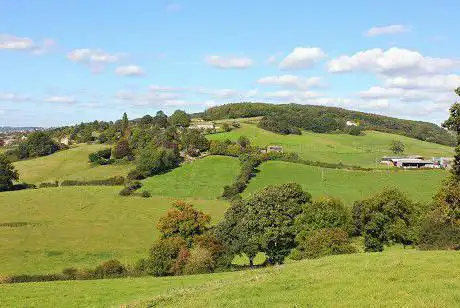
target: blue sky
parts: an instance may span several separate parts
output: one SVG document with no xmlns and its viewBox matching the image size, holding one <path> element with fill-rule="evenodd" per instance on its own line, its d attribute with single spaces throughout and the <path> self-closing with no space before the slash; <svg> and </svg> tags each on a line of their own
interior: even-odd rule
<svg viewBox="0 0 460 308">
<path fill-rule="evenodd" d="M 228 102 L 255 101 L 328 105 L 412 119 L 424 120 L 439 123 L 446 117 L 449 105 L 454 102 L 453 88 L 460 86 L 460 43 L 458 37 L 460 2 L 456 1 L 312 1 L 165 1 L 15 1 L 0 0 L 0 125 L 26 125 L 53 126 L 96 120 L 116 120 L 125 110 L 131 118 L 162 110 L 170 113 L 178 108 L 193 112 Z"/>
</svg>

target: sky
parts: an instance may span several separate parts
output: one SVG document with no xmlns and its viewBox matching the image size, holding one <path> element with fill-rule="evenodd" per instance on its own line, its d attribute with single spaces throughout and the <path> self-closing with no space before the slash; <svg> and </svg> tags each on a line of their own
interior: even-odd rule
<svg viewBox="0 0 460 308">
<path fill-rule="evenodd" d="M 242 1 L 178 0 L 110 1 L 0 0 L 0 126 L 58 126 L 96 120 L 117 120 L 125 111 L 131 119 L 162 110 L 169 114 L 178 109 L 194 112 L 225 103 L 245 101 L 275 103 L 294 103 L 333 106 L 409 119 L 428 121 L 439 124 L 448 117 L 448 108 L 456 99 L 453 90 L 460 85 L 460 41 L 458 37 L 460 0 L 428 0 L 280 1 L 254 0 Z"/>
</svg>

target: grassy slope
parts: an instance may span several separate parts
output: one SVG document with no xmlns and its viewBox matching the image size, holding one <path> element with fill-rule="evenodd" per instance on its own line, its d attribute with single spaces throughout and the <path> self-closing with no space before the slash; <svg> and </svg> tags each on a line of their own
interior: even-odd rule
<svg viewBox="0 0 460 308">
<path fill-rule="evenodd" d="M 60 272 L 64 267 L 74 266 L 78 267 L 93 266 L 114 256 L 124 262 L 135 262 L 139 257 L 144 257 L 156 234 L 155 225 L 158 218 L 162 217 L 174 199 L 163 197 L 142 198 L 138 197 L 118 197 L 119 187 L 61 187 L 55 188 L 0 193 L 0 223 L 25 222 L 33 225 L 18 227 L 0 227 L 1 236 L 0 251 L 0 274 Z M 227 203 L 220 201 L 193 200 L 193 204 L 208 213 L 216 220 L 223 216 Z"/>
<path fill-rule="evenodd" d="M 83 180 L 102 179 L 114 176 L 125 176 L 132 167 L 130 164 L 118 164 L 106 166 L 93 166 L 88 163 L 88 154 L 107 147 L 106 145 L 91 145 L 83 144 L 76 147 L 55 153 L 49 156 L 28 160 L 16 162 L 15 166 L 19 172 L 22 181 L 35 184 L 47 181 L 63 180 L 68 179 Z"/>
<path fill-rule="evenodd" d="M 345 164 L 376 167 L 376 161 L 385 155 L 393 155 L 388 149 L 392 140 L 400 140 L 406 145 L 406 154 L 411 155 L 422 155 L 430 158 L 434 156 L 453 156 L 453 149 L 449 147 L 401 136 L 371 131 L 365 132 L 365 136 L 354 136 L 343 134 L 320 134 L 309 132 L 305 132 L 301 135 L 290 135 L 286 136 L 277 134 L 261 129 L 254 125 L 242 124 L 242 127 L 227 133 L 216 134 L 206 136 L 211 140 L 221 140 L 226 139 L 235 140 L 242 135 L 248 136 L 254 144 L 261 146 L 272 144 L 282 145 L 286 151 L 299 153 L 302 158 L 317 161 L 332 162 L 336 163 L 341 162 Z"/>
<path fill-rule="evenodd" d="M 77 281 L 42 283 L 32 283 L 0 286 L 3 295 L 0 299 L 0 306 L 79 307 L 87 306 L 96 307 L 118 306 L 122 304 L 132 304 L 143 307 L 149 304 L 164 307 L 321 307 L 376 307 L 458 307 L 460 303 L 460 253 L 447 251 L 425 252 L 411 250 L 401 251 L 390 250 L 382 253 L 346 255 L 297 262 L 283 266 L 249 271 L 178 277 L 123 279 L 92 281 Z"/>
<path fill-rule="evenodd" d="M 154 195 L 158 195 L 182 198 L 186 197 L 188 198 L 215 199 L 221 195 L 224 186 L 231 184 L 233 180 L 240 171 L 239 163 L 238 159 L 234 158 L 217 156 L 210 156 L 203 159 L 200 159 L 175 169 L 165 174 L 152 177 L 145 180 L 143 190 L 147 190 Z"/>
<path fill-rule="evenodd" d="M 269 185 L 293 182 L 301 184 L 304 189 L 309 192 L 315 197 L 327 195 L 337 197 L 343 200 L 346 204 L 351 206 L 353 201 L 365 198 L 387 186 L 393 185 L 408 193 L 410 197 L 420 201 L 426 201 L 430 200 L 438 188 L 446 174 L 443 170 L 400 170 L 396 172 L 390 172 L 381 170 L 369 172 L 332 169 L 323 168 L 284 162 L 270 161 L 262 164 L 259 168 L 259 172 L 251 181 L 244 193 L 246 195 L 257 190 Z M 322 171 L 324 175 L 324 181 L 322 181 Z"/>
</svg>

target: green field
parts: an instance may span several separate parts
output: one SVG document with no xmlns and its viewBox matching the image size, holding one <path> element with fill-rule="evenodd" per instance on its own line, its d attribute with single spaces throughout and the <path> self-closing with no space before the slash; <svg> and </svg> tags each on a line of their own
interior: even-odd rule
<svg viewBox="0 0 460 308">
<path fill-rule="evenodd" d="M 94 266 L 111 258 L 117 258 L 129 264 L 146 255 L 156 234 L 155 224 L 158 218 L 164 215 L 174 198 L 156 197 L 147 198 L 118 196 L 119 187 L 60 187 L 54 188 L 0 193 L 0 229 L 2 239 L 0 243 L 0 274 L 39 273 L 59 272 L 65 267 L 73 266 L 78 267 Z M 227 203 L 222 201 L 193 200 L 192 203 L 210 215 L 216 220 L 223 216 Z M 14 227 L 10 227 L 3 224 L 16 223 L 27 223 Z"/>
<path fill-rule="evenodd" d="M 382 156 L 389 155 L 393 155 L 389 149 L 390 144 L 392 140 L 401 140 L 405 145 L 406 149 L 405 154 L 410 155 L 421 155 L 427 158 L 439 156 L 444 156 L 449 157 L 453 156 L 453 148 L 437 144 L 422 141 L 402 136 L 372 131 L 366 131 L 364 136 L 353 136 L 345 134 L 321 134 L 303 131 L 302 135 L 283 135 L 277 134 L 261 129 L 254 125 L 246 124 L 242 124 L 241 128 L 235 129 L 230 132 L 208 135 L 207 138 L 211 140 L 222 140 L 226 139 L 237 140 L 239 136 L 244 135 L 248 137 L 252 143 L 259 146 L 274 145 L 283 145 L 284 151 L 293 152 L 297 152 L 304 159 L 326 162 L 339 163 L 369 167 L 382 167 L 379 163 Z"/>
<path fill-rule="evenodd" d="M 333 196 L 342 199 L 347 205 L 351 206 L 353 201 L 369 197 L 386 186 L 394 186 L 407 193 L 409 197 L 419 201 L 429 201 L 438 189 L 442 181 L 446 175 L 446 172 L 441 170 L 402 170 L 392 171 L 378 170 L 369 172 L 367 171 L 353 171 L 341 169 L 330 169 L 277 161 L 268 161 L 259 166 L 259 171 L 256 176 L 251 181 L 244 193 L 246 195 L 263 188 L 268 185 L 279 184 L 293 182 L 302 185 L 303 189 L 313 195 L 313 197 L 326 196 Z"/>
<path fill-rule="evenodd" d="M 167 196 L 181 198 L 215 199 L 221 195 L 224 186 L 232 183 L 234 179 L 240 171 L 239 162 L 237 158 L 218 156 L 210 156 L 181 166 L 165 174 L 151 177 L 143 181 L 144 186 L 141 190 L 146 190 L 155 195 Z"/>
<path fill-rule="evenodd" d="M 68 150 L 60 151 L 51 155 L 23 161 L 19 161 L 14 164 L 20 175 L 20 180 L 29 183 L 36 184 L 44 182 L 59 180 L 60 181 L 69 179 L 78 180 L 104 179 L 114 176 L 126 176 L 129 171 L 133 168 L 131 164 L 125 163 L 103 166 L 94 166 L 88 163 L 88 154 L 107 147 L 106 145 L 93 144 L 95 145 L 82 144 Z"/>
<path fill-rule="evenodd" d="M 94 281 L 73 281 L 1 285 L 0 306 L 11 307 L 102 307 L 128 305 L 138 307 L 156 306 L 163 307 L 458 307 L 460 303 L 460 253 L 451 251 L 424 252 L 413 250 L 391 250 L 380 253 L 335 256 L 297 262 L 280 266 L 248 271 L 176 277 L 153 278 L 118 279 Z"/>
</svg>

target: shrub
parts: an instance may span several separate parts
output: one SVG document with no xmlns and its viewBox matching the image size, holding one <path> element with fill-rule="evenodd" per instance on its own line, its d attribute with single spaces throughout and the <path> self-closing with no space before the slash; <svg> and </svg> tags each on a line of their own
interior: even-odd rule
<svg viewBox="0 0 460 308">
<path fill-rule="evenodd" d="M 296 219 L 297 241 L 302 241 L 310 235 L 314 230 L 328 228 L 341 228 L 345 230 L 349 230 L 351 225 L 350 220 L 350 215 L 348 210 L 339 199 L 331 198 L 320 198 L 322 199 L 312 201 L 314 202 L 305 204 L 302 212 Z"/>
<path fill-rule="evenodd" d="M 108 149 L 105 149 L 91 153 L 88 156 L 88 158 L 91 163 L 95 163 L 99 164 L 101 160 L 102 161 L 107 161 L 110 159 L 112 150 L 110 148 L 106 148 Z"/>
<path fill-rule="evenodd" d="M 119 261 L 115 259 L 114 259 L 107 261 L 96 267 L 94 271 L 97 278 L 102 278 L 119 277 L 127 273 L 126 267 Z"/>
<path fill-rule="evenodd" d="M 460 226 L 451 224 L 441 223 L 437 223 L 432 220 L 427 220 L 422 227 L 420 237 L 420 241 L 418 247 L 423 250 L 460 250 Z"/>
<path fill-rule="evenodd" d="M 145 178 L 139 170 L 135 169 L 135 170 L 130 171 L 127 176 L 127 179 L 131 181 L 134 180 L 141 180 L 145 179 Z"/>
<path fill-rule="evenodd" d="M 127 196 L 132 194 L 133 192 L 142 187 L 142 183 L 138 181 L 134 181 L 126 183 L 125 187 L 119 192 L 119 195 L 123 196 Z"/>
<path fill-rule="evenodd" d="M 318 229 L 312 232 L 304 241 L 300 243 L 298 249 L 293 253 L 293 257 L 297 259 L 302 258 L 317 258 L 330 255 L 347 254 L 357 252 L 357 249 L 353 246 L 351 244 L 347 234 L 343 229 L 337 228 L 327 228 L 323 229 Z"/>
<path fill-rule="evenodd" d="M 30 275 L 24 274 L 26 275 L 15 275 L 7 276 L 4 280 L 5 283 L 17 283 L 36 282 L 56 281 L 63 280 L 67 280 L 65 279 L 67 278 L 60 274 L 44 274 Z"/>
<path fill-rule="evenodd" d="M 179 251 L 178 255 L 172 267 L 172 273 L 175 275 L 182 275 L 184 272 L 184 268 L 188 261 L 190 256 L 190 252 L 188 248 L 184 247 L 182 247 Z"/>
<path fill-rule="evenodd" d="M 63 275 L 66 279 L 71 280 L 77 279 L 78 275 L 78 270 L 75 268 L 64 268 L 62 272 Z"/>
<path fill-rule="evenodd" d="M 162 239 L 154 243 L 150 251 L 150 255 L 146 262 L 145 270 L 149 275 L 160 276 L 165 276 L 173 274 L 173 267 L 178 257 L 181 250 L 186 247 L 186 243 L 183 239 L 176 237 L 170 238 Z"/>
<path fill-rule="evenodd" d="M 208 249 L 200 247 L 195 247 L 190 251 L 190 255 L 188 258 L 187 262 L 184 267 L 183 272 L 186 274 L 196 274 L 209 273 L 214 270 L 216 264 L 211 252 Z"/>
<path fill-rule="evenodd" d="M 151 193 L 147 191 L 143 191 L 141 194 L 142 197 L 145 198 L 150 198 L 151 197 Z"/>
</svg>

